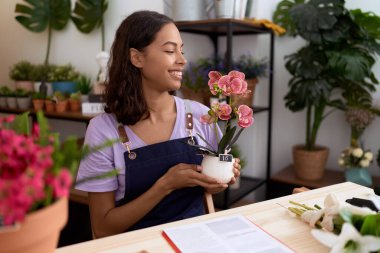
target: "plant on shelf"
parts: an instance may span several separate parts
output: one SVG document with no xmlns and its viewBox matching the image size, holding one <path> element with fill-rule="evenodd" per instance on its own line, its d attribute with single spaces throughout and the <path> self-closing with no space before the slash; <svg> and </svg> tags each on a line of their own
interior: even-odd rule
<svg viewBox="0 0 380 253">
<path fill-rule="evenodd" d="M 44 103 L 45 95 L 40 92 L 36 91 L 37 92 L 32 93 L 32 101 L 33 107 L 35 111 L 42 110 L 44 106 Z"/>
<path fill-rule="evenodd" d="M 77 81 L 80 75 L 71 64 L 65 64 L 67 65 L 62 65 L 54 67 L 50 73 L 48 75 L 49 80 L 52 80 L 53 91 L 59 91 L 63 93 L 69 94 L 77 91 L 78 90 L 76 81 Z"/>
<path fill-rule="evenodd" d="M 92 91 L 91 78 L 84 75 L 80 75 L 79 80 L 78 78 L 77 83 L 78 91 L 83 95 L 88 95 Z"/>
<path fill-rule="evenodd" d="M 70 18 L 71 8 L 71 0 L 63 0 L 59 1 L 51 0 L 33 0 L 35 1 L 23 0 L 28 4 L 24 4 L 16 3 L 15 11 L 18 15 L 15 17 L 18 22 L 27 29 L 32 32 L 42 32 L 46 30 L 48 31 L 47 49 L 44 64 L 47 65 L 49 61 L 50 48 L 53 30 L 61 30 L 65 27 L 68 22 Z"/>
<path fill-rule="evenodd" d="M 32 73 L 34 69 L 34 65 L 32 64 L 28 61 L 20 61 L 12 66 L 10 70 L 9 75 L 10 79 L 17 81 L 28 81 L 32 80 L 32 78 L 31 73 Z"/>
<path fill-rule="evenodd" d="M 7 101 L 7 97 L 8 97 L 11 90 L 10 89 L 8 86 L 1 86 L 0 89 L 0 107 L 7 108 L 8 106 Z"/>
<path fill-rule="evenodd" d="M 68 97 L 60 91 L 55 91 L 53 95 L 53 100 L 55 101 L 56 105 L 56 111 L 62 113 L 67 111 L 68 103 Z"/>
<path fill-rule="evenodd" d="M 17 88 L 15 91 L 16 101 L 18 109 L 25 110 L 29 109 L 31 106 L 31 92 L 27 90 L 21 88 Z"/>
<path fill-rule="evenodd" d="M 371 69 L 375 62 L 375 54 L 379 53 L 380 43 L 379 44 L 380 33 L 376 27 L 380 26 L 380 19 L 372 13 L 364 13 L 359 10 L 350 11 L 345 8 L 343 0 L 327 0 L 291 1 L 283 0 L 278 5 L 274 15 L 274 21 L 287 29 L 289 35 L 302 37 L 307 44 L 296 52 L 286 57 L 285 67 L 293 77 L 289 82 L 289 90 L 285 97 L 286 107 L 295 112 L 306 110 L 306 136 L 304 145 L 294 147 L 296 173 L 298 177 L 311 180 L 320 179 L 323 175 L 323 170 L 329 150 L 317 146 L 316 141 L 322 121 L 333 111 L 325 112 L 328 107 L 346 110 L 346 100 L 355 93 L 358 97 L 365 96 L 375 90 L 375 86 L 378 82 Z M 300 164 L 299 156 L 301 152 L 304 161 L 316 162 L 306 158 L 306 155 L 316 155 L 318 150 L 321 154 L 320 167 L 312 170 L 316 173 L 311 177 L 310 170 L 302 172 L 300 168 L 313 168 L 316 166 Z M 337 93 L 341 94 L 341 99 L 333 99 L 340 96 L 332 96 Z"/>
<path fill-rule="evenodd" d="M 36 82 L 44 81 L 47 82 L 52 82 L 52 79 L 49 79 L 49 73 L 53 72 L 56 67 L 55 65 L 51 65 L 39 64 L 35 66 L 31 73 L 31 80 L 35 81 Z"/>
<path fill-rule="evenodd" d="M 78 92 L 72 93 L 70 94 L 69 101 L 69 105 L 70 111 L 77 112 L 79 112 L 81 109 L 81 94 L 78 90 Z"/>
</svg>

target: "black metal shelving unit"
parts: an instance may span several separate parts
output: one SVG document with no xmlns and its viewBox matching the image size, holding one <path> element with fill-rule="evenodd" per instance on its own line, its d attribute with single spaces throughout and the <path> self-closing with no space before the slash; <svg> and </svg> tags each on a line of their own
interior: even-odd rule
<svg viewBox="0 0 380 253">
<path fill-rule="evenodd" d="M 273 74 L 274 39 L 273 31 L 269 29 L 256 25 L 249 21 L 233 19 L 210 19 L 212 20 L 186 21 L 176 22 L 179 31 L 189 33 L 208 36 L 213 43 L 214 49 L 215 62 L 217 57 L 219 48 L 218 43 L 218 38 L 222 36 L 226 36 L 226 49 L 225 58 L 228 70 L 232 67 L 233 45 L 233 37 L 243 35 L 266 35 L 270 36 L 269 63 L 269 82 L 268 103 L 268 107 L 259 107 L 253 106 L 255 114 L 264 112 L 268 112 L 268 132 L 267 139 L 268 143 L 267 147 L 266 168 L 266 178 L 241 177 L 241 181 L 239 189 L 229 189 L 219 194 L 214 195 L 214 203 L 217 208 L 228 209 L 231 205 L 251 192 L 264 185 L 270 179 L 271 160 L 271 143 L 272 121 L 272 112 Z"/>
</svg>

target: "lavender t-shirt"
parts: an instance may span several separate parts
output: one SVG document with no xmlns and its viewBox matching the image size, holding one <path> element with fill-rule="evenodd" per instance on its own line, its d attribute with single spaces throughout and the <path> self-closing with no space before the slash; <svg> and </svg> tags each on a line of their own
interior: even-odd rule
<svg viewBox="0 0 380 253">
<path fill-rule="evenodd" d="M 115 201 L 123 199 L 125 190 L 125 170 L 124 153 L 127 149 L 119 142 L 110 147 L 92 153 L 81 161 L 77 177 L 77 181 L 82 179 L 99 175 L 111 170 L 115 168 L 119 170 L 118 176 L 87 181 L 76 186 L 76 189 L 91 192 L 102 192 L 115 191 Z M 200 123 L 200 117 L 208 112 L 209 108 L 197 102 L 187 100 L 185 108 L 185 100 L 174 96 L 176 105 L 177 115 L 175 125 L 170 140 L 182 138 L 189 136 L 185 126 L 186 118 L 185 120 L 186 106 L 188 111 L 192 112 L 194 125 L 193 134 L 201 145 L 205 145 L 203 141 L 197 136 L 197 132 L 215 147 L 217 143 L 214 128 L 207 124 Z M 102 144 L 107 140 L 119 138 L 116 117 L 112 114 L 104 113 L 92 118 L 86 132 L 85 143 L 91 147 Z M 131 149 L 139 148 L 147 145 L 127 126 L 124 127 L 131 143 Z"/>
</svg>

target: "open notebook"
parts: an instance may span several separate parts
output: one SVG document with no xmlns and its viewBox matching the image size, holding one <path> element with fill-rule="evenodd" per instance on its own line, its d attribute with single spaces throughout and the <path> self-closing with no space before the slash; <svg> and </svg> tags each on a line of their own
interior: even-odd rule
<svg viewBox="0 0 380 253">
<path fill-rule="evenodd" d="M 233 215 L 201 222 L 163 229 L 163 235 L 176 252 L 191 253 L 218 253 L 222 252 L 229 253 L 257 253 L 283 253 L 294 252 L 278 240 L 273 237 L 242 215 Z"/>
</svg>

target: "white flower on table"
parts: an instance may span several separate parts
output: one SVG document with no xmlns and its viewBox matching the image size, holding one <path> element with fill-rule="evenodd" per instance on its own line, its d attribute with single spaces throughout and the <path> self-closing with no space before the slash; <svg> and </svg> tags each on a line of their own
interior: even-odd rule
<svg viewBox="0 0 380 253">
<path fill-rule="evenodd" d="M 367 253 L 380 250 L 380 240 L 378 237 L 366 235 L 367 236 L 362 236 L 351 223 L 344 223 L 341 232 L 339 236 L 332 233 L 317 229 L 313 229 L 311 232 L 314 237 L 321 243 L 331 248 L 331 253 L 351 252 L 352 253 Z"/>
<path fill-rule="evenodd" d="M 367 159 L 368 161 L 372 161 L 373 157 L 373 156 L 372 152 L 367 151 L 366 153 L 365 151 L 364 158 Z"/>
<path fill-rule="evenodd" d="M 370 161 L 366 159 L 362 160 L 361 160 L 359 164 L 361 168 L 362 166 L 364 168 L 369 166 L 370 165 Z"/>
</svg>

